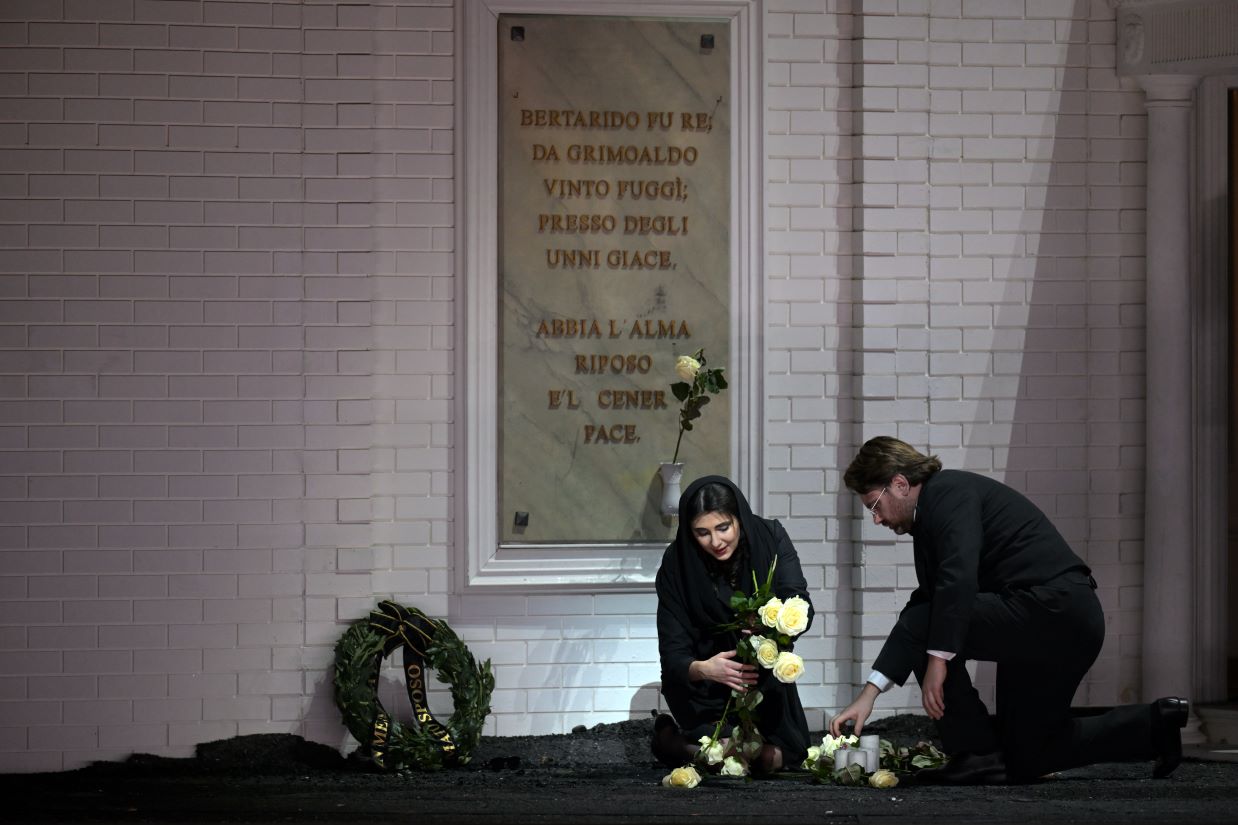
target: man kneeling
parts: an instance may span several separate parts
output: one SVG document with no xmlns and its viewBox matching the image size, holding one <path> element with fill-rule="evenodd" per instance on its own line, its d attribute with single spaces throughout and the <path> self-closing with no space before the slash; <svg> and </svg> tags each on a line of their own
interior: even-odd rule
<svg viewBox="0 0 1238 825">
<path fill-rule="evenodd" d="M 900 440 L 882 436 L 867 441 L 848 468 L 843 479 L 875 521 L 900 535 L 911 534 L 918 585 L 889 635 L 860 694 L 829 723 L 835 736 L 850 721 L 858 734 L 871 713 L 878 694 L 916 673 L 926 714 L 937 721 L 944 749 L 952 757 L 946 767 L 918 775 L 923 780 L 963 783 L 1026 781 L 1059 770 L 1095 763 L 1155 759 L 1154 777 L 1167 776 L 1181 762 L 1181 730 L 1188 716 L 1188 700 L 1167 696 L 1148 705 L 1121 706 L 1099 715 L 1073 717 L 1069 708 L 1073 695 L 1102 647 L 1105 620 L 1090 570 L 1040 510 L 1017 491 L 986 476 L 943 468 L 936 456 L 925 456 Z M 971 682 L 964 663 L 972 659 L 997 662 L 996 726 Z"/>
</svg>

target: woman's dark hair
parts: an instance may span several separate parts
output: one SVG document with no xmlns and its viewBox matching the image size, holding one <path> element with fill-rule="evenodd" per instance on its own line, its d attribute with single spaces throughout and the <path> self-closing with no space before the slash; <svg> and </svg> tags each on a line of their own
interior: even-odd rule
<svg viewBox="0 0 1238 825">
<path fill-rule="evenodd" d="M 926 456 L 901 440 L 888 436 L 878 436 L 865 443 L 844 474 L 844 484 L 854 492 L 862 495 L 889 483 L 896 474 L 903 474 L 911 485 L 920 484 L 943 467 L 937 456 Z"/>
<path fill-rule="evenodd" d="M 687 502 L 686 512 L 680 514 L 681 523 L 690 525 L 700 514 L 712 512 L 721 512 L 736 518 L 740 516 L 738 502 L 733 491 L 729 486 L 718 483 L 712 483 L 702 486 Z"/>
</svg>

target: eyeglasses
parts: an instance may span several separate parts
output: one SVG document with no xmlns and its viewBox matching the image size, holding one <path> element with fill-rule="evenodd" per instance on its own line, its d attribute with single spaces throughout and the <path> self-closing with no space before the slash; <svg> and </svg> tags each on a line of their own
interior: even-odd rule
<svg viewBox="0 0 1238 825">
<path fill-rule="evenodd" d="M 884 486 L 876 499 L 871 506 L 865 506 L 865 508 L 870 516 L 871 517 L 876 518 L 876 509 L 883 495 L 888 489 L 888 484 L 885 488 Z"/>
</svg>

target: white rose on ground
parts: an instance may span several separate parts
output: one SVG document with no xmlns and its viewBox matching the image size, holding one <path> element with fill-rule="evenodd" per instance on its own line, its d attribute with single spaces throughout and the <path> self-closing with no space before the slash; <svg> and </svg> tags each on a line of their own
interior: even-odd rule
<svg viewBox="0 0 1238 825">
<path fill-rule="evenodd" d="M 702 365 L 695 359 L 690 356 L 685 355 L 677 357 L 675 368 L 677 375 L 684 381 L 692 384 Z"/>
<path fill-rule="evenodd" d="M 793 636 L 803 632 L 807 628 L 809 617 L 809 603 L 800 597 L 796 596 L 787 600 L 779 611 L 776 617 L 776 628 L 781 632 Z"/>
<path fill-rule="evenodd" d="M 701 777 L 694 767 L 690 766 L 684 766 L 673 770 L 670 774 L 663 778 L 662 783 L 664 787 L 687 788 L 694 788 L 700 783 Z"/>
<path fill-rule="evenodd" d="M 725 776 L 744 776 L 748 773 L 747 765 L 742 761 L 733 756 L 727 756 L 723 762 L 720 773 Z"/>
<path fill-rule="evenodd" d="M 817 762 L 821 755 L 821 748 L 818 746 L 810 746 L 807 751 L 807 754 L 802 766 L 806 770 L 810 770 L 815 763 Z"/>
<path fill-rule="evenodd" d="M 772 668 L 773 674 L 778 681 L 785 683 L 793 683 L 803 675 L 804 665 L 802 658 L 797 654 L 787 651 L 783 651 L 778 656 Z"/>
<path fill-rule="evenodd" d="M 764 605 L 758 610 L 761 621 L 766 627 L 773 628 L 777 627 L 777 618 L 783 606 L 783 602 L 778 597 L 773 597 Z"/>
<path fill-rule="evenodd" d="M 894 788 L 898 783 L 898 778 L 892 771 L 881 769 L 874 772 L 869 778 L 868 782 L 871 787 L 881 789 Z"/>
<path fill-rule="evenodd" d="M 773 667 L 779 655 L 779 649 L 776 641 L 762 636 L 754 636 L 750 638 L 750 642 L 754 650 L 757 661 L 762 667 L 768 669 Z"/>
</svg>

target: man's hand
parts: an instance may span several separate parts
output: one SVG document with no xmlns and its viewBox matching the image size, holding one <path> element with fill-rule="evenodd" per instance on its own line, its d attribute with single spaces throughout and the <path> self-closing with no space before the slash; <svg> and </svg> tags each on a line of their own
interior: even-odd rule
<svg viewBox="0 0 1238 825">
<path fill-rule="evenodd" d="M 929 717 L 935 720 L 940 720 L 944 714 L 944 692 L 943 688 L 947 674 L 947 663 L 945 659 L 929 654 L 925 677 L 921 686 L 923 707 Z"/>
<path fill-rule="evenodd" d="M 862 690 L 848 707 L 830 720 L 829 727 L 830 734 L 836 737 L 843 735 L 843 727 L 845 722 L 850 721 L 854 723 L 854 734 L 858 736 L 862 732 L 863 726 L 871 714 L 877 697 L 881 693 L 873 683 L 866 683 Z"/>
</svg>

